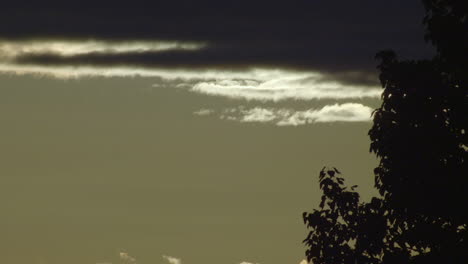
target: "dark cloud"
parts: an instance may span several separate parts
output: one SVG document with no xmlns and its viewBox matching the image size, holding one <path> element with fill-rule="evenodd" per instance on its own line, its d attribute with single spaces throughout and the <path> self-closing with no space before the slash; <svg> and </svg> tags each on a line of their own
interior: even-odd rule
<svg viewBox="0 0 468 264">
<path fill-rule="evenodd" d="M 70 64 L 104 66 L 117 65 L 128 65 L 149 67 L 202 68 L 241 68 L 261 66 L 266 67 L 279 67 L 321 69 L 329 71 L 342 71 L 351 70 L 355 67 L 362 68 L 367 66 L 360 61 L 350 62 L 351 56 L 342 50 L 329 54 L 324 54 L 319 46 L 314 48 L 312 43 L 310 47 L 283 45 L 269 45 L 265 42 L 248 45 L 209 46 L 196 50 L 180 50 L 150 51 L 141 52 L 137 51 L 115 53 L 99 52 L 91 52 L 83 54 L 69 55 L 62 55 L 54 53 L 24 53 L 16 59 L 16 63 L 27 64 L 64 65 Z M 365 56 L 366 51 L 356 49 L 355 52 Z M 370 53 L 367 57 L 374 56 Z"/>
<path fill-rule="evenodd" d="M 178 50 L 143 52 L 109 53 L 101 52 L 93 52 L 71 56 L 67 56 L 51 53 L 34 54 L 36 53 L 24 54 L 16 58 L 15 62 L 19 64 L 31 64 L 49 66 L 63 66 L 76 65 L 105 67 L 110 66 L 135 66 L 148 68 L 219 69 L 247 69 L 252 67 L 273 68 L 278 67 L 303 70 L 311 69 L 324 73 L 324 81 L 336 80 L 350 84 L 373 85 L 378 83 L 375 72 L 372 67 L 368 68 L 365 64 L 358 62 L 351 63 L 346 60 L 349 56 L 338 53 L 325 56 L 318 50 L 286 49 L 282 51 L 280 47 L 263 46 L 241 47 L 237 46 L 221 47 L 209 47 L 198 50 Z"/>
<path fill-rule="evenodd" d="M 288 39 L 292 41 L 328 37 L 338 35 L 368 38 L 367 34 L 384 36 L 397 33 L 396 37 L 408 36 L 420 24 L 422 17 L 422 6 L 415 1 L 377 1 L 365 0 L 357 2 L 351 1 L 332 1 L 318 0 L 296 1 L 240 1 L 153 1 L 149 3 L 134 1 L 121 2 L 117 1 L 80 1 L 50 4 L 46 1 L 40 1 L 23 5 L 12 3 L 2 5 L 1 14 L 0 35 L 7 37 L 62 37 L 79 38 L 83 37 L 133 39 L 142 38 L 240 41 L 262 39 Z"/>
<path fill-rule="evenodd" d="M 92 3 L 86 1 L 49 4 L 43 2 L 21 6 L 13 3 L 3 6 L 0 12 L 0 39 L 34 39 L 38 38 L 81 39 L 101 39 L 113 41 L 128 40 L 155 40 L 200 41 L 208 43 L 206 48 L 199 50 L 172 50 L 161 52 L 134 52 L 119 54 L 91 53 L 65 57 L 55 54 L 25 54 L 16 60 L 20 63 L 47 65 L 96 65 L 100 66 L 125 65 L 137 65 L 147 67 L 204 67 L 209 68 L 228 67 L 250 67 L 254 66 L 275 67 L 307 68 L 330 73 L 340 73 L 348 72 L 344 81 L 365 83 L 374 71 L 374 54 L 381 49 L 393 48 L 404 56 L 421 57 L 429 56 L 432 51 L 423 41 L 423 8 L 419 1 L 396 0 L 392 1 L 377 1 L 373 0 L 349 1 L 310 0 L 306 1 L 175 1 L 144 3 L 131 1 L 121 2 L 117 1 Z M 361 72 L 358 74 L 349 74 L 349 72 Z"/>
</svg>

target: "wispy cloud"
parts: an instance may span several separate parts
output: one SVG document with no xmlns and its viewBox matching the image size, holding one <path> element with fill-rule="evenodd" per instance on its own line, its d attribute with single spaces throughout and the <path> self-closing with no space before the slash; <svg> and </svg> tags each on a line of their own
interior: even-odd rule
<svg viewBox="0 0 468 264">
<path fill-rule="evenodd" d="M 126 264 L 136 264 L 137 262 L 136 258 L 133 257 L 128 254 L 130 253 L 124 252 L 120 252 L 119 254 L 119 258 Z"/>
<path fill-rule="evenodd" d="M 247 262 L 248 261 L 243 261 L 239 264 L 258 264 L 260 263 Z"/>
<path fill-rule="evenodd" d="M 300 100 L 323 99 L 330 99 L 369 98 L 378 98 L 381 94 L 381 89 L 374 87 L 367 87 L 352 85 L 345 85 L 333 80 L 325 80 L 321 74 L 315 73 L 302 74 L 291 74 L 279 75 L 267 80 L 256 79 L 252 78 L 238 79 L 227 79 L 204 82 L 200 82 L 194 85 L 191 91 L 210 95 L 220 96 L 237 99 L 255 100 L 264 101 L 278 101 L 290 99 Z"/>
<path fill-rule="evenodd" d="M 128 254 L 130 253 L 124 252 L 119 252 L 119 257 L 122 263 L 127 264 L 136 264 L 137 262 L 136 258 Z M 165 260 L 170 264 L 182 264 L 182 263 L 181 259 L 175 257 L 164 255 L 163 254 L 163 259 Z M 110 262 L 98 262 L 95 264 L 113 264 Z"/>
<path fill-rule="evenodd" d="M 358 103 L 349 103 L 339 104 L 327 105 L 319 109 L 297 110 L 282 108 L 270 108 L 256 107 L 248 109 L 242 107 L 227 109 L 221 112 L 219 116 L 222 119 L 247 123 L 271 123 L 280 126 L 296 126 L 316 123 L 335 122 L 367 122 L 371 121 L 372 108 Z M 206 111 L 206 115 L 212 114 L 216 113 L 212 110 Z"/>
<path fill-rule="evenodd" d="M 340 100 L 354 98 L 379 98 L 383 89 L 376 86 L 364 86 L 345 84 L 333 80 L 321 73 L 316 72 L 256 68 L 241 70 L 231 70 L 174 69 L 126 67 L 91 67 L 87 66 L 79 67 L 63 66 L 57 67 L 53 66 L 19 65 L 0 62 L 0 72 L 18 75 L 32 75 L 49 76 L 59 78 L 102 77 L 132 77 L 136 76 L 147 77 L 155 77 L 172 82 L 173 86 L 187 89 L 191 92 L 208 95 L 236 99 L 266 101 L 299 100 L 332 99 Z"/>
<path fill-rule="evenodd" d="M 381 94 L 381 89 L 374 83 L 369 83 L 370 73 L 360 72 L 339 71 L 331 72 L 321 72 L 311 69 L 294 70 L 286 68 L 279 68 L 245 65 L 241 67 L 229 66 L 229 62 L 223 67 L 212 67 L 208 65 L 197 67 L 190 67 L 183 58 L 187 54 L 206 49 L 209 45 L 201 42 L 173 41 L 119 41 L 85 40 L 78 41 L 62 40 L 0 40 L 0 73 L 20 75 L 39 75 L 60 78 L 101 77 L 131 77 L 135 76 L 154 77 L 173 82 L 174 87 L 183 87 L 195 93 L 237 99 L 264 101 L 331 99 L 368 98 L 378 98 Z M 170 60 L 177 54 L 182 57 L 180 62 L 173 64 Z M 152 59 L 155 55 L 164 57 L 157 59 Z M 204 57 L 200 57 L 198 61 L 204 61 Z M 187 62 L 195 60 L 187 58 Z M 93 63 L 94 59 L 101 63 Z M 42 59 L 36 61 L 31 58 Z M 163 64 L 152 63 L 155 61 Z"/>
<path fill-rule="evenodd" d="M 181 259 L 174 257 L 165 255 L 161 256 L 171 264 L 180 264 L 182 263 Z"/>
<path fill-rule="evenodd" d="M 160 41 L 109 41 L 87 40 L 76 41 L 56 40 L 16 41 L 4 41 L 0 41 L 0 58 L 8 57 L 12 58 L 25 55 L 42 54 L 55 54 L 61 56 L 72 56 L 93 53 L 98 53 L 115 54 L 133 52 L 150 52 L 176 50 L 195 50 L 203 48 L 206 44 L 199 42 Z"/>
<path fill-rule="evenodd" d="M 195 115 L 202 116 L 204 116 L 209 115 L 215 112 L 213 111 L 215 110 L 207 109 L 201 109 L 192 113 Z"/>
<path fill-rule="evenodd" d="M 244 110 L 242 109 L 239 111 L 241 115 L 241 116 L 238 120 L 241 122 L 259 122 L 264 123 L 273 121 L 276 119 L 282 118 L 283 116 L 287 115 L 289 111 L 288 110 L 280 109 L 279 110 L 262 108 L 261 107 L 257 107 L 248 110 Z M 230 118 L 230 120 L 235 120 L 235 118 Z"/>
<path fill-rule="evenodd" d="M 149 68 L 141 67 L 116 65 L 111 67 L 102 67 L 85 65 L 81 66 L 64 65 L 58 66 L 50 66 L 26 64 L 17 64 L 6 61 L 2 61 L 0 56 L 0 73 L 6 73 L 18 75 L 36 75 L 62 79 L 78 78 L 83 77 L 133 77 L 137 76 L 146 77 L 158 77 L 167 80 L 175 80 L 179 81 L 181 85 L 191 86 L 195 83 L 189 81 L 197 81 L 195 82 L 231 79 L 251 79 L 263 81 L 278 77 L 293 74 L 299 74 L 294 71 L 257 68 L 241 69 L 202 69 L 162 68 Z"/>
<path fill-rule="evenodd" d="M 134 66 L 124 63 L 116 63 L 105 66 L 92 64 L 32 64 L 18 62 L 14 58 L 29 54 L 54 54 L 66 58 L 90 54 L 139 54 L 143 56 L 148 52 L 152 54 L 174 50 L 179 51 L 193 51 L 205 49 L 205 43 L 168 41 L 108 41 L 88 40 L 84 41 L 46 40 L 24 41 L 0 40 L 0 72 L 5 74 L 50 76 L 56 78 L 107 77 L 152 77 L 160 79 L 153 87 L 172 87 L 186 90 L 193 93 L 237 100 L 241 103 L 245 101 L 253 101 L 273 103 L 288 100 L 300 100 L 305 101 L 326 99 L 341 102 L 348 99 L 367 98 L 378 99 L 381 95 L 382 89 L 368 81 L 369 75 L 364 72 L 322 72 L 306 69 L 248 67 L 220 68 L 187 67 L 183 68 Z M 248 109 L 241 107 L 223 111 L 220 115 L 221 119 L 250 123 L 271 123 L 281 126 L 296 126 L 321 122 L 362 122 L 370 120 L 371 108 L 357 103 L 337 103 L 318 109 L 300 110 L 259 106 Z M 199 116 L 214 115 L 214 109 L 200 109 L 193 114 Z"/>
<path fill-rule="evenodd" d="M 310 109 L 306 111 L 299 111 L 295 112 L 288 117 L 282 120 L 277 123 L 278 125 L 283 126 L 294 125 L 292 126 L 302 125 L 310 123 L 337 122 L 367 122 L 371 121 L 372 108 L 358 103 L 347 103 L 343 104 L 338 104 L 328 105 L 318 110 Z"/>
</svg>

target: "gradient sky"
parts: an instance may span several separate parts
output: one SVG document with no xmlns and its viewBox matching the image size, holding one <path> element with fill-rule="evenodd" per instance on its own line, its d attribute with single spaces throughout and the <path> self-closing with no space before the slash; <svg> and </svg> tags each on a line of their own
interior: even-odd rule
<svg viewBox="0 0 468 264">
<path fill-rule="evenodd" d="M 319 204 L 318 173 L 323 166 L 335 166 L 343 172 L 349 184 L 357 184 L 364 200 L 374 195 L 372 171 L 378 160 L 369 152 L 368 130 L 371 126 L 371 111 L 380 105 L 380 87 L 373 57 L 377 51 L 391 47 L 405 58 L 429 57 L 433 50 L 424 44 L 422 23 L 423 7 L 418 1 L 365 1 L 357 3 L 348 1 L 289 1 L 282 3 L 267 1 L 240 1 L 222 3 L 218 1 L 175 1 L 171 3 L 113 2 L 40 3 L 25 5 L 10 2 L 0 8 L 0 208 L 0 244 L 1 262 L 11 264 L 158 263 L 181 264 L 239 264 L 244 262 L 266 264 L 297 264 L 303 260 L 305 249 L 301 243 L 307 233 L 301 217 L 303 211 L 310 211 Z"/>
</svg>

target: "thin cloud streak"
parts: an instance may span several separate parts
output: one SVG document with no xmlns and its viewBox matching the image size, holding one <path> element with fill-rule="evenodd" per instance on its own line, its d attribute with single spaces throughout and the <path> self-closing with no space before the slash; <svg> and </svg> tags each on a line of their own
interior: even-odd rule
<svg viewBox="0 0 468 264">
<path fill-rule="evenodd" d="M 380 97 L 381 91 L 377 84 L 372 82 L 372 73 L 359 71 L 346 71 L 320 72 L 312 69 L 272 68 L 264 66 L 255 66 L 255 61 L 245 60 L 237 67 L 228 59 L 216 55 L 205 57 L 201 56 L 194 60 L 190 54 L 212 47 L 203 42 L 175 41 L 141 41 L 69 40 L 0 40 L 0 73 L 19 75 L 37 75 L 65 79 L 87 77 L 131 77 L 136 76 L 161 78 L 165 80 L 177 80 L 185 82 L 191 91 L 205 94 L 239 99 L 269 101 L 276 101 L 288 99 L 296 99 L 305 100 L 326 98 L 343 99 L 347 98 Z M 205 64 L 211 58 L 215 60 Z M 186 82 L 194 79 L 198 82 Z M 221 55 L 227 52 L 219 51 Z M 57 59 L 57 64 L 53 63 Z M 200 63 L 199 67 L 194 67 Z"/>
<path fill-rule="evenodd" d="M 202 116 L 206 116 L 211 114 L 214 113 L 214 110 L 208 109 L 201 109 L 199 110 L 194 112 L 193 114 L 195 115 Z"/>
<path fill-rule="evenodd" d="M 0 58 L 15 58 L 26 54 L 30 55 L 37 54 L 55 54 L 61 56 L 73 56 L 94 53 L 116 54 L 132 52 L 149 52 L 175 50 L 197 50 L 205 47 L 206 43 L 195 42 L 161 41 L 102 41 L 94 40 L 76 41 L 54 40 L 11 41 L 6 40 L 2 41 L 0 39 Z"/>
<path fill-rule="evenodd" d="M 328 99 L 373 98 L 380 98 L 382 89 L 376 86 L 367 86 L 348 85 L 326 78 L 326 75 L 317 72 L 254 68 L 240 71 L 206 70 L 174 69 L 158 69 L 115 67 L 106 68 L 65 66 L 61 67 L 50 67 L 27 65 L 0 64 L 0 73 L 19 75 L 30 75 L 45 76 L 64 79 L 69 79 L 87 77 L 154 77 L 173 82 L 175 87 L 186 87 L 194 93 L 238 99 L 264 101 L 299 100 Z"/>
<path fill-rule="evenodd" d="M 54 66 L 24 65 L 12 64 L 0 61 L 0 73 L 5 74 L 43 76 L 61 79 L 73 79 L 87 77 L 158 77 L 167 80 L 189 81 L 191 80 L 206 81 L 230 79 L 253 79 L 263 81 L 280 76 L 292 74 L 304 74 L 307 72 L 299 72 L 288 70 L 272 69 L 254 68 L 250 68 L 242 70 L 224 70 L 202 69 L 181 69 L 151 68 L 118 66 L 114 67 L 70 66 Z"/>
<path fill-rule="evenodd" d="M 307 74 L 294 74 L 279 76 L 265 81 L 252 79 L 236 80 L 231 79 L 206 82 L 201 82 L 194 85 L 191 91 L 209 95 L 220 96 L 236 99 L 240 99 L 266 101 L 278 101 L 291 99 L 298 100 L 327 99 L 371 98 L 379 98 L 381 95 L 381 89 L 377 87 L 371 87 L 363 88 L 362 86 L 350 85 L 346 85 L 330 80 L 323 80 L 322 75 L 317 73 L 311 73 Z"/>
<path fill-rule="evenodd" d="M 121 75 L 131 75 L 136 71 L 142 74 L 154 75 L 162 70 L 180 72 L 189 69 L 193 72 L 216 71 L 227 72 L 231 71 L 240 72 L 249 72 L 253 69 L 267 69 L 274 72 L 276 66 L 288 72 L 307 73 L 317 82 L 331 81 L 348 85 L 359 85 L 365 87 L 372 87 L 378 84 L 375 72 L 361 67 L 354 68 L 333 65 L 329 67 L 330 61 L 341 59 L 346 54 L 336 54 L 337 58 L 328 60 L 306 59 L 302 62 L 293 61 L 290 56 L 274 58 L 275 54 L 284 54 L 277 50 L 268 51 L 272 58 L 266 59 L 265 55 L 255 57 L 236 49 L 243 48 L 233 44 L 229 45 L 216 45 L 212 43 L 200 41 L 134 40 L 118 41 L 86 39 L 80 40 L 47 39 L 39 40 L 5 40 L 0 38 L 0 72 L 19 74 L 34 74 L 45 75 L 60 78 L 75 78 L 83 76 L 108 76 L 110 72 L 117 72 Z M 199 85 L 207 89 L 213 86 L 224 86 L 224 84 L 210 81 Z"/>
</svg>

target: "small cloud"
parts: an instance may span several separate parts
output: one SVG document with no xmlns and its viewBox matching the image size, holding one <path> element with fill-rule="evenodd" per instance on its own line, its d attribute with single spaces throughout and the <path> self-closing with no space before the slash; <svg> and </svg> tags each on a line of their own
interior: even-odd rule
<svg viewBox="0 0 468 264">
<path fill-rule="evenodd" d="M 294 125 L 292 126 L 302 125 L 310 123 L 338 122 L 367 122 L 371 121 L 372 108 L 363 105 L 358 103 L 347 103 L 343 104 L 339 104 L 327 105 L 322 108 L 317 110 L 313 109 L 310 109 L 306 111 L 298 111 L 278 122 L 277 124 L 281 126 Z"/>
<path fill-rule="evenodd" d="M 345 103 L 343 104 L 339 104 L 327 105 L 319 109 L 312 109 L 301 111 L 291 109 L 279 108 L 281 109 L 256 107 L 251 109 L 244 109 L 242 106 L 237 109 L 234 108 L 224 111 L 224 114 L 220 116 L 221 119 L 252 123 L 273 123 L 279 126 L 297 126 L 315 123 L 334 122 L 367 122 L 371 121 L 372 108 L 358 103 Z"/>
<path fill-rule="evenodd" d="M 181 262 L 182 264 L 181 259 L 174 257 L 165 255 L 161 256 L 171 264 L 181 264 Z"/>
<path fill-rule="evenodd" d="M 136 259 L 128 254 L 129 253 L 124 252 L 120 252 L 119 255 L 120 259 L 126 264 L 134 264 L 136 263 Z"/>
<path fill-rule="evenodd" d="M 195 115 L 202 116 L 206 116 L 214 113 L 214 110 L 208 109 L 201 109 L 192 113 Z"/>
<path fill-rule="evenodd" d="M 260 263 L 247 262 L 248 261 L 243 261 L 239 264 L 258 264 Z"/>
</svg>

